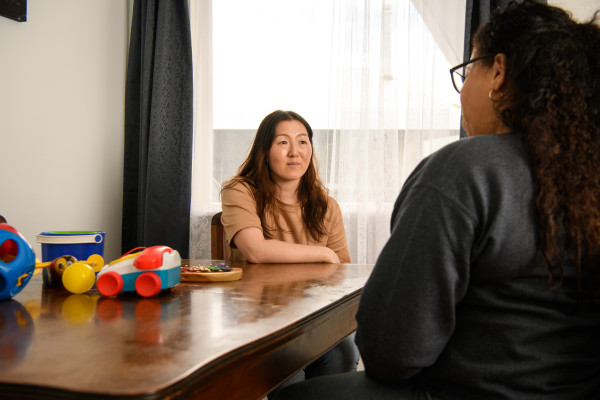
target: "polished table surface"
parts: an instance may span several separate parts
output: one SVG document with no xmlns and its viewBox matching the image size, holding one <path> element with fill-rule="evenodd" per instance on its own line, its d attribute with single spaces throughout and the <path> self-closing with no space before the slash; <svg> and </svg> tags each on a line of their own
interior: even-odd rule
<svg viewBox="0 0 600 400">
<path fill-rule="evenodd" d="M 372 269 L 373 265 L 333 264 L 229 264 L 243 269 L 242 280 L 232 282 L 182 283 L 152 298 L 143 298 L 131 293 L 105 299 L 96 291 L 74 295 L 64 290 L 48 289 L 43 286 L 41 274 L 32 278 L 28 285 L 13 299 L 0 301 L 0 398 L 51 398 L 70 399 L 83 398 L 164 399 L 194 398 L 217 399 L 260 399 L 280 383 L 318 357 L 355 329 L 355 314 L 362 289 Z M 207 265 L 210 260 L 190 260 L 191 265 Z"/>
</svg>

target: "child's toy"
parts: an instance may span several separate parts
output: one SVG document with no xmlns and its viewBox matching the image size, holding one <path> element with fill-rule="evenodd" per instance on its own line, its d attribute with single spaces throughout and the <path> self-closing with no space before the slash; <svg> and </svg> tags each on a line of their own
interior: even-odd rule
<svg viewBox="0 0 600 400">
<path fill-rule="evenodd" d="M 89 291 L 95 283 L 95 275 L 104 265 L 103 257 L 97 254 L 93 254 L 84 262 L 78 261 L 75 257 L 68 255 L 60 257 L 48 262 L 41 263 L 36 260 L 34 251 L 29 243 L 16 229 L 4 222 L 0 222 L 0 300 L 11 298 L 20 292 L 27 284 L 33 275 L 37 275 L 41 269 L 47 268 L 51 281 L 65 287 L 68 291 L 78 294 Z"/>
<path fill-rule="evenodd" d="M 86 260 L 92 253 L 104 257 L 105 232 L 101 231 L 49 231 L 37 234 L 37 241 L 41 246 L 41 256 L 43 262 L 50 262 L 66 255 L 70 255 L 78 260 Z M 52 288 L 63 288 L 62 273 L 58 274 L 50 268 L 42 269 L 42 275 L 44 286 Z M 98 268 L 96 272 L 104 266 L 103 262 Z"/>
<path fill-rule="evenodd" d="M 33 275 L 35 268 L 35 254 L 31 246 L 23 236 L 15 229 L 11 226 L 5 223 L 0 223 L 0 300 L 11 298 L 20 292 L 27 284 Z"/>
<path fill-rule="evenodd" d="M 187 265 L 182 267 L 181 272 L 181 281 L 186 282 L 216 282 L 235 281 L 241 279 L 243 270 L 240 268 L 232 268 L 223 263 L 220 263 L 216 265 L 208 264 L 210 265 Z"/>
<path fill-rule="evenodd" d="M 144 297 L 151 297 L 157 294 L 162 290 L 170 288 L 180 283 L 181 258 L 178 252 L 166 246 L 151 246 L 142 251 L 131 254 L 127 253 L 103 268 L 98 275 L 96 284 L 99 291 L 103 296 L 111 297 L 123 292 L 135 292 Z"/>
<path fill-rule="evenodd" d="M 93 286 L 96 280 L 96 273 L 100 271 L 104 265 L 104 258 L 98 254 L 91 254 L 86 261 L 79 261 L 74 257 L 69 255 L 65 255 L 48 262 L 36 264 L 36 269 L 41 268 L 47 268 L 46 276 L 49 287 L 62 286 L 72 293 L 79 294 L 89 291 Z"/>
</svg>

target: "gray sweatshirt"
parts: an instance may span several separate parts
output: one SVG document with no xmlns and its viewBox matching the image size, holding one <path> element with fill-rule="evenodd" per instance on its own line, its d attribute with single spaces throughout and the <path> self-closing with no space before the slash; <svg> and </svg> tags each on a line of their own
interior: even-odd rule
<svg viewBox="0 0 600 400">
<path fill-rule="evenodd" d="M 536 222 L 533 213 L 533 180 L 520 138 L 517 134 L 479 136 L 452 143 L 424 160 L 407 180 L 396 202 L 392 216 L 391 237 L 381 252 L 373 272 L 363 291 L 357 316 L 358 326 L 356 338 L 368 376 L 382 382 L 395 383 L 412 380 L 443 399 L 600 399 L 600 308 L 588 304 L 578 305 L 574 268 L 567 264 L 565 281 L 559 289 L 549 290 L 538 250 Z"/>
</svg>

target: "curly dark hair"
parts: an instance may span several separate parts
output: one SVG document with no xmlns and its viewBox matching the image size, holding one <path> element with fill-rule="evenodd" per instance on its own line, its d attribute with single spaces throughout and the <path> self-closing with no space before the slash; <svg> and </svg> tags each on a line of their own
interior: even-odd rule
<svg viewBox="0 0 600 400">
<path fill-rule="evenodd" d="M 504 124 L 516 132 L 521 133 L 532 167 L 535 184 L 535 211 L 541 229 L 539 239 L 546 262 L 546 267 L 550 286 L 560 286 L 565 275 L 564 267 L 565 255 L 575 266 L 581 289 L 582 267 L 596 267 L 600 259 L 600 28 L 596 23 L 598 11 L 589 22 L 577 23 L 565 10 L 528 0 L 520 4 L 514 2 L 491 16 L 490 21 L 479 29 L 474 36 L 473 44 L 480 54 L 504 54 L 506 58 L 506 78 L 501 99 L 495 102 L 495 109 Z M 481 60 L 489 65 L 493 59 Z"/>
<path fill-rule="evenodd" d="M 276 212 L 277 185 L 272 178 L 268 164 L 268 155 L 275 137 L 275 129 L 280 122 L 296 120 L 303 124 L 307 131 L 311 145 L 313 145 L 313 131 L 307 121 L 300 115 L 292 111 L 276 110 L 265 117 L 259 126 L 252 147 L 248 156 L 239 169 L 237 175 L 223 185 L 223 189 L 229 188 L 240 182 L 249 185 L 256 201 L 257 213 L 261 221 L 264 237 L 272 238 L 271 228 L 266 226 L 264 217 L 267 213 L 271 214 L 278 224 L 278 212 Z M 319 240 L 326 232 L 325 225 L 325 217 L 327 209 L 328 197 L 327 191 L 319 177 L 316 158 L 313 151 L 308 169 L 300 180 L 298 191 L 298 198 L 301 204 L 302 216 L 305 224 L 309 232 L 315 240 Z"/>
</svg>

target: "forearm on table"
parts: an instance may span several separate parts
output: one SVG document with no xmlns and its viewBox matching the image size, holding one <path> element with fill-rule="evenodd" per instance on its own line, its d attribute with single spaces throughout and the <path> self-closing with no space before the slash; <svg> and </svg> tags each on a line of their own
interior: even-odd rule
<svg viewBox="0 0 600 400">
<path fill-rule="evenodd" d="M 247 261 L 255 263 L 284 263 L 307 262 L 340 262 L 334 251 L 327 247 L 321 246 L 305 245 L 261 238 L 249 238 L 238 234 L 234 239 L 235 244 Z"/>
<path fill-rule="evenodd" d="M 308 262 L 333 262 L 331 259 L 333 251 L 327 247 L 289 243 L 277 240 L 264 240 L 264 242 L 257 246 L 254 246 L 251 250 L 247 250 L 248 256 L 242 252 L 248 261 L 256 263 L 270 263 L 268 262 L 281 263 Z"/>
</svg>

